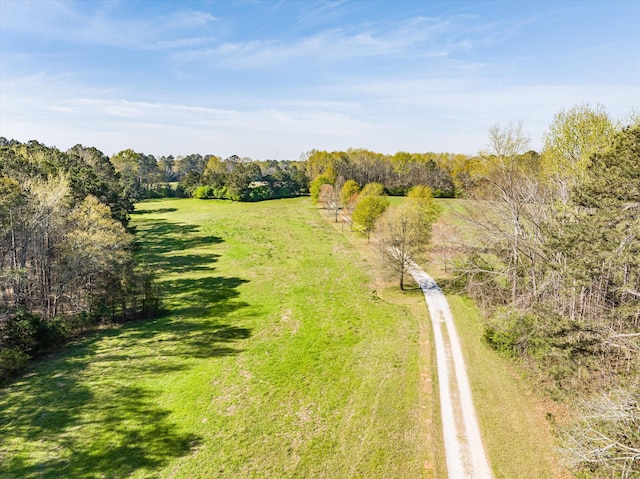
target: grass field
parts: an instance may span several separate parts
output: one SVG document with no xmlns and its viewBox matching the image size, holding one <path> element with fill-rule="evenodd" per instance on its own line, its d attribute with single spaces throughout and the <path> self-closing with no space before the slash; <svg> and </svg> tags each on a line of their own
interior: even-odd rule
<svg viewBox="0 0 640 479">
<path fill-rule="evenodd" d="M 429 364 L 420 351 L 420 326 L 411 307 L 384 300 L 374 289 L 367 263 L 344 236 L 337 233 L 304 198 L 251 204 L 177 199 L 141 203 L 134 218 L 147 262 L 160 268 L 159 282 L 165 292 L 166 315 L 150 321 L 133 323 L 82 339 L 57 354 L 38 361 L 22 376 L 0 389 L 0 478 L 70 477 L 75 478 L 154 477 L 215 478 L 344 478 L 348 477 L 403 478 L 435 477 L 438 461 L 434 459 L 434 425 L 420 370 Z"/>
<path fill-rule="evenodd" d="M 303 198 L 251 204 L 177 199 L 142 202 L 134 219 L 145 260 L 158 268 L 168 314 L 153 320 L 128 324 L 77 341 L 57 354 L 36 362 L 24 375 L 0 389 L 0 478 L 118 478 L 122 477 L 243 478 L 445 478 L 430 325 L 421 291 L 401 292 L 377 275 L 376 254 L 366 240 L 324 217 Z M 481 343 L 481 321 L 477 309 L 461 296 L 449 296 L 464 347 L 476 406 L 496 478 L 541 478 L 566 477 L 557 464 L 545 415 L 555 407 L 538 398 L 511 365 Z M 444 214 L 458 210 L 455 200 L 444 201 Z M 438 240 L 446 239 L 452 221 L 446 219 Z"/>
</svg>

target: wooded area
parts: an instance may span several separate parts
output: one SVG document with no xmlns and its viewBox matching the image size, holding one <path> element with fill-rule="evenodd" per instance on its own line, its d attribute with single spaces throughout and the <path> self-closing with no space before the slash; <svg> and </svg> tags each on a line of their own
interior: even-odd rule
<svg viewBox="0 0 640 479">
<path fill-rule="evenodd" d="M 25 144 L 4 139 L 0 140 L 0 347 L 0 379 L 20 369 L 31 356 L 37 355 L 63 343 L 72 335 L 96 323 L 137 318 L 153 314 L 159 307 L 158 295 L 153 286 L 152 275 L 133 260 L 134 236 L 127 228 L 137 189 L 115 170 L 109 158 L 94 148 L 87 148 L 77 145 L 65 153 L 33 141 Z"/>
<path fill-rule="evenodd" d="M 404 195 L 412 186 L 427 185 L 432 189 L 435 197 L 452 197 L 462 192 L 466 184 L 466 175 L 463 171 L 465 164 L 471 159 L 466 155 L 458 155 L 446 153 L 418 153 L 398 152 L 393 155 L 386 155 L 363 149 L 350 149 L 346 151 L 336 151 L 332 152 L 312 150 L 305 155 L 307 176 L 311 179 L 322 178 L 332 184 L 339 179 L 343 181 L 352 180 L 362 186 L 372 183 L 382 184 L 389 195 Z"/>
<path fill-rule="evenodd" d="M 640 414 L 638 410 L 640 356 L 640 123 L 636 117 L 622 125 L 611 120 L 602 107 L 594 108 L 583 105 L 558 113 L 547 133 L 540 161 L 523 154 L 529 145 L 520 125 L 496 126 L 489 132 L 489 149 L 481 155 L 482 166 L 476 187 L 468 192 L 470 200 L 466 219 L 475 225 L 481 236 L 456 267 L 466 291 L 484 305 L 488 319 L 484 335 L 488 344 L 525 364 L 552 397 L 566 401 L 582 400 L 584 407 L 582 424 L 560 432 L 568 460 L 578 470 L 596 477 L 635 477 L 640 470 Z"/>
</svg>

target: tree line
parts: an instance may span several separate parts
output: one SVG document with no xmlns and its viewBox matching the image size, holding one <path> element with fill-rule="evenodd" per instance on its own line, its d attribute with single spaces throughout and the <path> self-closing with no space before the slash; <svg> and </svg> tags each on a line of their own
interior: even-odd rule
<svg viewBox="0 0 640 479">
<path fill-rule="evenodd" d="M 127 149 L 112 156 L 111 162 L 127 186 L 138 199 L 160 197 L 193 197 L 203 199 L 215 198 L 239 201 L 254 201 L 277 198 L 297 196 L 308 192 L 308 181 L 304 172 L 304 165 L 298 161 L 254 160 L 233 155 L 226 159 L 210 154 L 206 155 L 194 154 L 183 156 L 162 156 L 157 159 L 153 156 Z"/>
<path fill-rule="evenodd" d="M 151 274 L 136 264 L 133 254 L 133 235 L 128 223 L 137 198 L 135 190 L 114 167 L 109 158 L 96 149 L 77 145 L 66 152 L 33 141 L 23 143 L 0 138 L 0 379 L 21 368 L 28 359 L 63 343 L 73 334 L 99 322 L 131 319 L 154 314 L 160 305 Z"/>
<path fill-rule="evenodd" d="M 410 188 L 419 185 L 430 186 L 435 197 L 452 197 L 460 193 L 464 188 L 464 168 L 454 167 L 465 163 L 470 159 L 466 156 L 443 153 L 416 153 L 398 152 L 393 155 L 386 155 L 363 149 L 347 149 L 349 150 L 332 152 L 312 150 L 305 155 L 307 176 L 311 181 L 320 178 L 327 183 L 334 183 L 339 177 L 344 181 L 352 180 L 362 186 L 372 183 L 382 184 L 389 195 L 405 195 Z"/>
<path fill-rule="evenodd" d="M 170 196 L 229 199 L 236 201 L 253 201 L 309 194 L 309 182 L 320 177 L 333 183 L 338 178 L 355 181 L 359 184 L 382 183 L 386 192 L 392 195 L 405 195 L 409 189 L 417 185 L 429 185 L 435 197 L 461 196 L 470 183 L 470 172 L 474 167 L 474 158 L 466 155 L 443 153 L 415 153 L 399 152 L 392 155 L 386 155 L 363 149 L 351 149 L 331 152 L 312 150 L 302 155 L 301 160 L 295 161 L 258 160 L 234 155 L 225 159 L 215 155 L 162 156 L 158 158 L 128 149 L 113 155 L 111 161 L 132 194 L 139 198 Z"/>
<path fill-rule="evenodd" d="M 573 402 L 581 398 L 583 420 L 560 431 L 567 461 L 585 477 L 636 477 L 640 472 L 640 171 L 640 121 L 636 116 L 626 121 L 614 121 L 602 106 L 579 105 L 557 113 L 544 138 L 544 147 L 540 155 L 527 155 L 529 141 L 520 124 L 496 125 L 490 129 L 488 150 L 479 153 L 473 186 L 467 190 L 467 221 L 476 226 L 477 241 L 456 264 L 459 283 L 486 308 L 487 317 L 484 338 L 490 346 L 524 364 L 553 398 Z"/>
<path fill-rule="evenodd" d="M 254 201 L 299 196 L 308 192 L 308 182 L 304 169 L 304 165 L 298 161 L 278 161 L 274 160 L 256 161 L 233 156 L 224 160 L 217 157 L 210 157 L 201 175 L 192 175 L 192 183 L 182 187 L 191 196 L 202 199 L 214 198 L 238 201 Z"/>
<path fill-rule="evenodd" d="M 314 181 L 311 186 L 311 198 L 314 203 L 320 204 L 334 216 L 336 223 L 340 217 L 351 224 L 352 228 L 366 236 L 369 241 L 373 235 L 375 246 L 382 259 L 383 264 L 390 273 L 398 278 L 399 289 L 404 290 L 405 277 L 413 262 L 424 259 L 428 251 L 433 225 L 439 217 L 441 209 L 434 201 L 433 190 L 427 185 L 415 185 L 408 190 L 406 200 L 397 206 L 391 206 L 383 184 L 375 182 L 366 184 L 361 188 L 355 180 L 344 181 L 339 177 L 334 184 L 330 183 L 327 177 L 321 174 Z"/>
</svg>

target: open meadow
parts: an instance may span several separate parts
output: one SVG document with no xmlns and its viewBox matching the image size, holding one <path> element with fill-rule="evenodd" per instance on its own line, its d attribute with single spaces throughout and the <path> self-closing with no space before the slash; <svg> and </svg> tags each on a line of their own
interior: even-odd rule
<svg viewBox="0 0 640 479">
<path fill-rule="evenodd" d="M 575 1 L 151 0 L 0 0 L 0 479 L 640 479 L 640 0 Z"/>
<path fill-rule="evenodd" d="M 430 477 L 424 466 L 434 453 L 428 450 L 426 411 L 420 407 L 419 324 L 408 308 L 381 300 L 372 288 L 366 264 L 346 239 L 337 233 L 304 198 L 251 204 L 187 199 L 150 201 L 139 204 L 134 220 L 145 261 L 158 269 L 167 313 L 158 319 L 131 323 L 79 340 L 57 354 L 38 361 L 20 378 L 5 385 L 0 394 L 0 476 L 6 478 L 65 477 L 81 478 L 116 477 L 254 478 L 283 477 Z"/>
<path fill-rule="evenodd" d="M 113 327 L 76 341 L 58 353 L 34 362 L 25 374 L 0 389 L 0 478 L 71 477 L 75 478 L 160 477 L 208 478 L 321 477 L 432 478 L 445 476 L 431 330 L 422 294 L 417 288 L 400 293 L 394 283 L 383 279 L 373 245 L 312 207 L 306 198 L 253 203 L 174 199 L 141 202 L 134 217 L 141 257 L 157 271 L 166 311 L 160 318 Z M 477 310 L 469 301 L 452 293 L 449 297 L 463 343 L 479 418 L 496 478 L 566 477 L 559 467 L 545 414 L 555 408 L 536 397 L 512 365 L 481 343 L 481 321 Z M 444 200 L 439 242 L 457 219 L 448 215 L 458 208 L 453 200 Z M 436 258 L 428 267 L 443 274 Z"/>
</svg>

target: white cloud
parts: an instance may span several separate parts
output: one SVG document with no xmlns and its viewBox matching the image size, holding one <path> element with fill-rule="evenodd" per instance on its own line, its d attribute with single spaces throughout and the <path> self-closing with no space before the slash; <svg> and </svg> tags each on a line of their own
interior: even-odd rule
<svg viewBox="0 0 640 479">
<path fill-rule="evenodd" d="M 473 43 L 469 37 L 461 35 L 462 26 L 449 19 L 439 19 L 423 17 L 416 17 L 384 28 L 365 25 L 328 29 L 295 39 L 225 42 L 214 47 L 198 49 L 182 53 L 174 58 L 179 64 L 209 60 L 227 68 L 258 69 L 269 67 L 278 67 L 289 60 L 304 59 L 315 61 L 338 61 L 356 58 L 367 58 L 380 57 L 382 62 L 384 58 L 410 58 L 416 62 L 428 57 L 446 57 L 457 51 L 469 50 Z"/>
<path fill-rule="evenodd" d="M 155 44 L 157 48 L 162 49 L 181 49 L 195 47 L 203 44 L 215 42 L 216 38 L 211 36 L 201 36 L 197 37 L 182 38 L 174 40 L 159 41 Z"/>
<path fill-rule="evenodd" d="M 539 69 L 543 58 L 533 47 L 511 50 L 511 43 L 535 19 L 454 15 L 362 19 L 354 14 L 345 22 L 344 11 L 363 9 L 364 3 L 315 3 L 307 8 L 294 8 L 306 25 L 294 27 L 295 32 L 237 32 L 225 19 L 197 9 L 147 17 L 121 15 L 125 2 L 88 7 L 86 3 L 18 1 L 3 3 L 2 32 L 18 29 L 40 41 L 54 39 L 64 45 L 81 44 L 80 63 L 72 62 L 77 49 L 63 47 L 55 51 L 19 50 L 3 53 L 0 94 L 0 134 L 23 140 L 34 138 L 63 148 L 81 142 L 111 153 L 130 147 L 153 154 L 184 154 L 194 152 L 291 159 L 310 148 L 335 149 L 365 147 L 389 153 L 399 150 L 475 152 L 484 146 L 487 130 L 492 123 L 522 120 L 538 148 L 540 136 L 558 109 L 583 102 L 603 103 L 615 117 L 640 106 L 640 90 L 634 83 L 633 71 L 618 84 L 585 80 L 571 76 L 568 66 L 556 80 Z M 98 56 L 107 50 L 102 64 L 86 59 L 94 50 Z M 41 70 L 46 73 L 18 76 L 15 64 L 27 72 Z M 291 13 L 287 2 L 271 6 L 276 15 L 281 8 Z M 96 45 L 113 47 L 92 50 Z M 103 77 L 97 69 L 106 69 Z"/>
<path fill-rule="evenodd" d="M 3 30 L 35 35 L 39 37 L 85 46 L 90 45 L 110 46 L 128 49 L 155 49 L 159 47 L 178 47 L 193 46 L 209 41 L 210 37 L 183 37 L 182 33 L 188 33 L 220 20 L 211 13 L 197 10 L 179 10 L 167 15 L 146 17 L 134 17 L 117 9 L 121 2 L 81 2 L 30 0 L 10 1 L 0 0 L 2 4 L 2 15 L 0 19 L 0 25 Z"/>
<path fill-rule="evenodd" d="M 0 123 L 1 135 L 25 141 L 33 138 L 66 149 L 78 143 L 95 146 L 109 154 L 128 148 L 155 154 L 215 153 L 224 156 L 236 153 L 244 156 L 295 159 L 301 152 L 320 145 L 332 143 L 349 146 L 355 138 L 364 141 L 377 127 L 374 123 L 350 113 L 354 105 L 332 102 L 294 101 L 260 105 L 246 110 L 154 102 L 134 101 L 98 96 L 100 92 L 87 90 L 79 92 L 72 87 L 53 88 L 59 93 L 50 97 L 42 90 L 38 91 L 41 84 L 51 84 L 52 78 L 38 76 L 27 81 L 2 86 L 10 89 L 11 95 L 2 97 L 0 105 Z"/>
<path fill-rule="evenodd" d="M 219 18 L 215 17 L 209 12 L 197 11 L 179 11 L 168 16 L 160 18 L 158 21 L 154 21 L 154 23 L 161 24 L 173 29 L 177 29 L 190 28 L 196 26 L 202 26 L 211 22 L 215 22 L 220 20 Z"/>
</svg>

